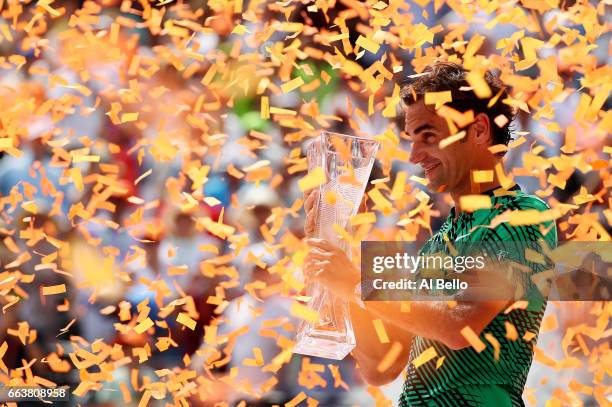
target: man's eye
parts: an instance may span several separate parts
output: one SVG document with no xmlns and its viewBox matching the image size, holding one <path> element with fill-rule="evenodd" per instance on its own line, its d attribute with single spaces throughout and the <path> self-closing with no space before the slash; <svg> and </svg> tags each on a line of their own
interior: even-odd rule
<svg viewBox="0 0 612 407">
<path fill-rule="evenodd" d="M 435 142 L 436 136 L 433 134 L 429 133 L 423 135 L 423 141 L 428 144 L 432 144 Z"/>
</svg>

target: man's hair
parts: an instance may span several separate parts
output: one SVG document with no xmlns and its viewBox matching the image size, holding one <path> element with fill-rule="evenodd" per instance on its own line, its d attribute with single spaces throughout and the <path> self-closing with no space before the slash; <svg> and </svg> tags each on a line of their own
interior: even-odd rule
<svg viewBox="0 0 612 407">
<path fill-rule="evenodd" d="M 447 103 L 446 105 L 460 112 L 473 111 L 474 115 L 484 113 L 489 117 L 492 133 L 493 145 L 500 144 L 507 145 L 512 139 L 511 123 L 515 117 L 513 107 L 501 102 L 509 96 L 507 87 L 501 82 L 499 78 L 490 71 L 486 71 L 484 78 L 492 93 L 492 98 L 496 97 L 495 103 L 489 108 L 490 98 L 480 98 L 471 90 L 460 90 L 464 88 L 472 89 L 466 79 L 467 70 L 457 63 L 443 61 L 431 64 L 424 69 L 423 74 L 409 81 L 403 83 L 401 93 L 402 100 L 406 107 L 422 99 L 426 93 L 431 92 L 451 91 L 452 101 Z M 495 123 L 495 119 L 502 114 L 509 120 L 501 128 Z"/>
</svg>

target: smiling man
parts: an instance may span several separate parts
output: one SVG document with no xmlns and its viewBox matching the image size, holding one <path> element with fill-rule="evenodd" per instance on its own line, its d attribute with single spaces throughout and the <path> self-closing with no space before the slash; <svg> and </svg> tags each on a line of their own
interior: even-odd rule
<svg viewBox="0 0 612 407">
<path fill-rule="evenodd" d="M 360 272 L 340 249 L 321 239 L 307 239 L 312 248 L 306 259 L 304 270 L 307 278 L 319 281 L 338 295 L 350 300 L 351 317 L 357 341 L 353 354 L 365 379 L 373 385 L 381 385 L 392 381 L 406 368 L 406 380 L 399 402 L 400 406 L 523 406 L 522 392 L 533 357 L 533 348 L 546 305 L 530 278 L 533 274 L 544 270 L 546 265 L 529 263 L 525 257 L 525 248 L 537 249 L 542 242 L 551 248 L 557 245 L 557 235 L 554 221 L 517 226 L 503 222 L 494 227 L 490 226 L 492 220 L 503 212 L 529 210 L 545 211 L 550 208 L 542 199 L 523 193 L 517 185 L 504 190 L 496 177 L 485 183 L 472 182 L 473 171 L 488 171 L 492 175 L 496 166 L 502 162 L 501 149 L 490 149 L 496 145 L 507 145 L 511 137 L 510 126 L 513 116 L 511 108 L 503 102 L 509 94 L 493 74 L 487 73 L 484 78 L 495 98 L 492 104 L 489 98 L 481 99 L 473 92 L 465 78 L 466 70 L 454 63 L 440 62 L 427 67 L 422 75 L 402 89 L 406 122 L 405 130 L 412 143 L 410 161 L 422 167 L 429 182 L 428 187 L 432 192 L 443 191 L 450 193 L 455 205 L 441 228 L 425 244 L 419 254 L 429 254 L 447 250 L 446 242 L 471 241 L 489 253 L 499 253 L 505 242 L 512 242 L 516 249 L 510 252 L 508 260 L 528 266 L 523 285 L 528 306 L 506 312 L 511 302 L 507 300 L 485 301 L 459 301 L 451 308 L 446 301 L 411 301 L 409 311 L 398 302 L 367 301 L 363 303 L 359 299 Z M 462 139 L 441 148 L 439 143 L 452 135 L 446 119 L 432 106 L 424 103 L 426 93 L 450 91 L 453 100 L 446 105 L 460 112 L 472 112 L 474 119 L 462 129 L 466 133 Z M 472 194 L 489 195 L 491 208 L 468 211 L 460 207 L 461 197 Z M 306 197 L 305 208 L 307 215 L 305 230 L 309 234 L 317 216 L 314 207 L 317 192 L 309 192 Z M 383 321 L 390 340 L 388 344 L 380 344 L 372 322 L 375 318 Z M 380 363 L 393 345 L 397 349 L 401 344 L 401 351 L 391 367 L 380 369 Z M 432 347 L 435 351 L 435 358 L 417 368 L 412 361 Z M 465 333 L 466 326 L 487 345 L 485 349 L 475 349 Z M 436 368 L 436 360 L 444 356 L 442 365 Z"/>
</svg>

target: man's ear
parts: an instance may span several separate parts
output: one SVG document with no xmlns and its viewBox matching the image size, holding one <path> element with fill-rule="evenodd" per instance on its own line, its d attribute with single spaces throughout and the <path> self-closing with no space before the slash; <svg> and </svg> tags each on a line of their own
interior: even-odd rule
<svg viewBox="0 0 612 407">
<path fill-rule="evenodd" d="M 481 145 L 490 146 L 492 141 L 492 134 L 489 117 L 484 113 L 478 113 L 475 117 L 473 122 L 470 126 L 468 130 L 468 135 L 474 138 L 476 144 Z"/>
</svg>

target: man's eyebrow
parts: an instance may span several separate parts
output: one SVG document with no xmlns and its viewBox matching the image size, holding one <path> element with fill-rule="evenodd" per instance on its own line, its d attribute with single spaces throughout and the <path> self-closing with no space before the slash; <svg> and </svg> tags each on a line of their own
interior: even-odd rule
<svg viewBox="0 0 612 407">
<path fill-rule="evenodd" d="M 435 127 L 429 124 L 423 124 L 415 129 L 414 132 L 415 135 L 425 130 L 435 130 Z"/>
</svg>

